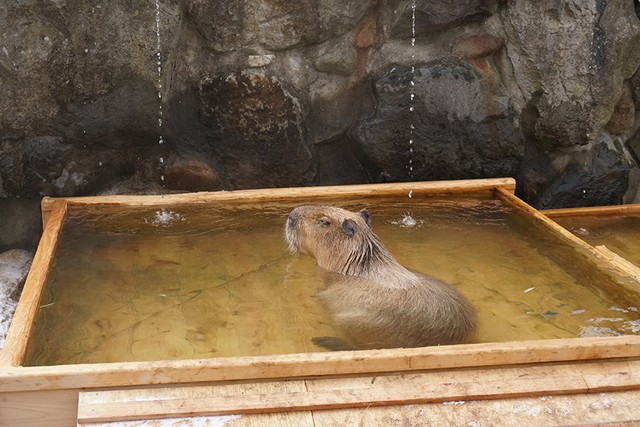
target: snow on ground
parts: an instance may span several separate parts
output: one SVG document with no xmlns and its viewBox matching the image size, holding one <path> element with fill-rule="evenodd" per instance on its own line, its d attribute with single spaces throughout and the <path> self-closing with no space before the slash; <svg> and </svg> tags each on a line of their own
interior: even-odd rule
<svg viewBox="0 0 640 427">
<path fill-rule="evenodd" d="M 0 350 L 3 347 L 7 332 L 21 292 L 21 289 L 30 267 L 32 259 L 32 255 L 27 251 L 20 249 L 13 249 L 0 253 Z"/>
</svg>

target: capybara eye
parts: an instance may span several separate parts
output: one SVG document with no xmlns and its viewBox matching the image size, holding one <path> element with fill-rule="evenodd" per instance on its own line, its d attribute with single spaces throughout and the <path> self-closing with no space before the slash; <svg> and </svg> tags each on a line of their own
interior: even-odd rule
<svg viewBox="0 0 640 427">
<path fill-rule="evenodd" d="M 325 227 L 330 225 L 332 223 L 326 218 L 321 218 L 319 221 L 320 225 L 325 226 Z"/>
</svg>

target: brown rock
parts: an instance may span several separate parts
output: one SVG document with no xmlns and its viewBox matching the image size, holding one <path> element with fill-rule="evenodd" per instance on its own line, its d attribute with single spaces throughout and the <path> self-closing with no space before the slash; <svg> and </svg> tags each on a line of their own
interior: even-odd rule
<svg viewBox="0 0 640 427">
<path fill-rule="evenodd" d="M 631 86 L 626 82 L 623 86 L 621 95 L 619 100 L 615 107 L 611 118 L 605 127 L 611 134 L 618 135 L 623 134 L 634 126 L 635 114 L 635 108 Z"/>
<path fill-rule="evenodd" d="M 467 59 L 473 59 L 485 57 L 492 55 L 501 49 L 504 44 L 504 39 L 488 34 L 480 34 L 469 37 L 458 42 L 453 48 L 453 52 L 457 55 Z"/>
<path fill-rule="evenodd" d="M 355 42 L 356 48 L 367 48 L 372 46 L 375 42 L 376 35 L 377 31 L 377 19 L 375 15 L 370 15 L 364 19 L 356 36 Z"/>
<path fill-rule="evenodd" d="M 203 161 L 198 159 L 177 159 L 166 167 L 164 174 L 164 183 L 166 188 L 172 190 L 203 191 L 217 189 L 220 185 L 220 180 L 218 174 L 210 165 Z"/>
</svg>

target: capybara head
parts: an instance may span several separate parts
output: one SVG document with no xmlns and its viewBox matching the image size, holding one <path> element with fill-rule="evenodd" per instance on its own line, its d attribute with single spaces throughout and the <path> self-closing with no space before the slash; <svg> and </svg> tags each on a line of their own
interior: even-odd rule
<svg viewBox="0 0 640 427">
<path fill-rule="evenodd" d="M 319 266 L 330 271 L 353 275 L 367 272 L 373 262 L 393 259 L 370 227 L 370 218 L 366 208 L 357 213 L 331 206 L 302 206 L 294 209 L 289 215 L 285 231 L 285 236 L 290 249 L 294 253 L 300 253 L 312 256 L 317 260 Z"/>
</svg>

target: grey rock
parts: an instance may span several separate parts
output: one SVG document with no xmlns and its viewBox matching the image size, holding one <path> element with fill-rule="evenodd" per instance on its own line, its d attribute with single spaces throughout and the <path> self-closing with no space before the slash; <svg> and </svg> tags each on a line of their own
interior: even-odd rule
<svg viewBox="0 0 640 427">
<path fill-rule="evenodd" d="M 311 154 L 305 142 L 303 114 L 298 99 L 291 94 L 275 76 L 271 76 L 261 71 L 245 71 L 221 77 L 206 79 L 200 85 L 201 117 L 208 128 L 208 140 L 211 149 L 224 169 L 233 188 L 246 188 L 259 184 L 264 187 L 271 187 L 302 184 L 311 165 Z"/>
<path fill-rule="evenodd" d="M 452 2 L 445 0 L 415 0 L 415 35 L 421 35 L 441 31 L 466 23 L 481 21 L 494 12 L 499 1 L 495 0 L 467 0 Z M 407 38 L 412 36 L 413 13 L 411 1 L 396 1 L 396 6 L 394 12 L 396 19 L 392 26 L 392 32 L 394 36 Z"/>
<path fill-rule="evenodd" d="M 519 88 L 536 112 L 535 116 L 528 117 L 534 121 L 524 125 L 531 128 L 533 137 L 546 146 L 562 146 L 583 145 L 595 140 L 601 129 L 608 121 L 620 97 L 623 80 L 631 77 L 640 64 L 640 22 L 634 12 L 631 2 L 606 2 L 602 0 L 585 1 L 575 0 L 560 2 L 553 0 L 543 0 L 535 3 L 523 1 L 508 2 L 502 10 L 501 18 L 509 41 L 506 45 L 507 55 L 515 71 L 514 75 Z"/>
<path fill-rule="evenodd" d="M 514 113 L 506 96 L 498 97 L 496 93 L 489 90 L 487 79 L 470 66 L 460 63 L 436 63 L 417 67 L 412 72 L 411 68 L 396 67 L 375 83 L 377 106 L 375 114 L 361 123 L 357 129 L 357 135 L 362 144 L 364 153 L 369 156 L 378 169 L 378 173 L 386 180 L 417 180 L 471 178 L 495 176 L 507 176 L 515 174 L 523 154 L 522 138 L 514 122 Z"/>
<path fill-rule="evenodd" d="M 138 0 L 93 1 L 69 0 L 6 0 L 0 3 L 0 144 L 0 196 L 31 198 L 120 192 L 143 193 L 416 179 L 466 178 L 505 175 L 518 176 L 520 194 L 551 205 L 576 204 L 571 196 L 588 182 L 602 182 L 579 164 L 587 157 L 589 166 L 618 153 L 619 161 L 609 162 L 617 171 L 616 196 L 593 196 L 592 201 L 618 200 L 618 184 L 633 193 L 640 170 L 627 151 L 611 148 L 615 142 L 637 154 L 640 101 L 640 22 L 634 2 L 595 0 L 538 1 L 466 0 L 457 2 L 416 0 L 416 39 L 412 46 L 412 13 L 410 0 L 346 2 L 335 0 L 290 2 L 279 0 L 222 3 L 199 0 L 163 0 L 157 3 Z M 409 114 L 409 67 L 417 68 L 414 112 Z M 603 135 L 612 140 L 598 152 Z M 409 139 L 414 139 L 414 153 L 409 153 Z M 415 126 L 414 138 L 409 137 L 410 124 Z"/>
<path fill-rule="evenodd" d="M 42 231 L 40 204 L 40 199 L 12 199 L 0 198 L 0 252 L 13 248 L 31 251 L 35 250 L 38 239 Z"/>
<path fill-rule="evenodd" d="M 627 149 L 620 144 L 618 140 L 612 138 L 605 132 L 589 146 L 572 148 L 560 155 L 556 154 L 553 162 L 549 162 L 547 155 L 538 155 L 539 165 L 525 169 L 530 176 L 524 177 L 523 181 L 536 184 L 527 187 L 523 195 L 531 204 L 540 209 L 548 209 L 565 207 L 601 206 L 623 203 L 631 171 L 636 167 L 635 162 Z"/>
</svg>

